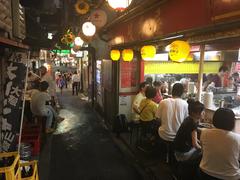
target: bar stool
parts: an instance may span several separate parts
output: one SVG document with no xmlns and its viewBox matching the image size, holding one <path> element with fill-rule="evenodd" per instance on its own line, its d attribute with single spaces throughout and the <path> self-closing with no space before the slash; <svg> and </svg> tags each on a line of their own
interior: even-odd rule
<svg viewBox="0 0 240 180">
<path fill-rule="evenodd" d="M 138 144 L 139 140 L 139 134 L 141 126 L 139 121 L 131 121 L 128 125 L 129 127 L 130 137 L 129 141 L 130 139 L 130 144 L 134 143 L 133 142 L 134 136 L 134 132 L 136 132 L 136 140 Z"/>
<path fill-rule="evenodd" d="M 174 142 L 170 141 L 163 140 L 163 142 L 166 147 L 166 163 L 170 164 L 173 162 L 174 156 L 173 143 Z"/>
</svg>

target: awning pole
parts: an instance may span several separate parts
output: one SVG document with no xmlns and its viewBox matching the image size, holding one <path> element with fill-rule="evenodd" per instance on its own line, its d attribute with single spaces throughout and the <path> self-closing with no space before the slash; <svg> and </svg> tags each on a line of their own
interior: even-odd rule
<svg viewBox="0 0 240 180">
<path fill-rule="evenodd" d="M 22 134 L 23 119 L 24 117 L 25 101 L 25 96 L 27 89 L 28 73 L 29 64 L 30 56 L 30 51 L 28 51 L 28 55 L 26 69 L 27 67 L 26 72 L 25 83 L 24 87 L 24 91 L 22 95 L 23 95 L 23 100 L 22 109 L 21 116 L 20 129 L 19 133 L 18 146 L 18 153 L 20 153 L 21 140 Z"/>
<path fill-rule="evenodd" d="M 197 100 L 200 101 L 201 101 L 202 90 L 203 78 L 204 65 L 204 61 L 205 45 L 203 44 L 201 45 L 200 46 L 200 57 L 199 68 L 198 81 L 198 85 Z"/>
</svg>

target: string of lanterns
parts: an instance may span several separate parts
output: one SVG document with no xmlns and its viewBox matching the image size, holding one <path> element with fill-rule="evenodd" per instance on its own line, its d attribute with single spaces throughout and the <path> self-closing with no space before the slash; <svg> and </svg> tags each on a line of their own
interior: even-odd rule
<svg viewBox="0 0 240 180">
<path fill-rule="evenodd" d="M 169 46 L 169 53 L 168 53 L 171 60 L 177 62 L 182 62 L 188 60 L 189 62 L 190 48 L 190 47 L 189 43 L 185 41 L 180 41 L 179 40 L 172 42 Z M 131 49 L 124 49 L 121 54 L 120 51 L 116 49 L 114 49 L 110 51 L 110 56 L 113 61 L 118 61 L 122 55 L 123 62 L 124 61 L 129 62 L 133 60 L 134 54 L 133 50 Z M 143 60 L 154 58 L 156 54 L 156 50 L 155 46 L 150 45 L 146 45 L 141 48 L 141 56 Z"/>
</svg>

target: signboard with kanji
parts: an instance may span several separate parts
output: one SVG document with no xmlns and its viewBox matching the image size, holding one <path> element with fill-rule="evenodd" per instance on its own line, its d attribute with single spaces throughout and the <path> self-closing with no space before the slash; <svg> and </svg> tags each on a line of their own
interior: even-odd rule
<svg viewBox="0 0 240 180">
<path fill-rule="evenodd" d="M 19 130 L 20 124 L 21 111 L 20 109 L 23 91 L 24 89 L 24 82 L 26 74 L 26 67 L 24 64 L 15 62 L 8 62 L 8 65 L 6 70 L 7 74 L 7 78 L 5 88 L 3 107 L 2 131 L 2 150 L 6 152 L 10 151 L 14 151 L 16 147 L 16 134 Z"/>
</svg>

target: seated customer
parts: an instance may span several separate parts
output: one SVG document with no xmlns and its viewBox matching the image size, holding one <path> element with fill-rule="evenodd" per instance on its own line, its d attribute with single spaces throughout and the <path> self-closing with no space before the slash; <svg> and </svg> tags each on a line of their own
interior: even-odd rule
<svg viewBox="0 0 240 180">
<path fill-rule="evenodd" d="M 158 104 L 160 103 L 160 102 L 163 98 L 161 92 L 161 84 L 162 86 L 161 82 L 157 81 L 153 81 L 155 82 L 153 84 L 156 89 L 156 95 L 153 99 L 154 102 Z"/>
<path fill-rule="evenodd" d="M 146 97 L 146 99 L 143 99 L 141 102 L 139 107 L 140 121 L 147 122 L 149 122 L 155 120 L 155 114 L 157 109 L 157 105 L 153 100 L 156 94 L 156 89 L 152 87 L 148 86 L 145 93 Z"/>
<path fill-rule="evenodd" d="M 141 129 L 141 139 L 145 138 L 145 140 L 147 140 L 149 142 L 155 139 L 154 137 L 156 133 L 154 132 L 158 130 L 155 129 L 155 115 L 157 108 L 157 104 L 151 100 L 155 97 L 156 93 L 156 89 L 152 87 L 148 86 L 145 93 L 146 97 L 146 99 L 143 99 L 140 104 L 139 108 L 140 112 L 139 113 L 140 117 Z"/>
<path fill-rule="evenodd" d="M 199 143 L 200 143 L 197 137 L 197 126 L 199 121 L 203 118 L 204 112 L 204 105 L 198 101 L 195 101 L 190 99 L 189 101 L 188 99 L 188 106 L 189 116 L 185 119 L 184 120 L 179 129 L 177 133 L 173 143 L 175 152 L 175 156 L 178 162 L 179 161 L 190 161 L 194 162 L 195 161 L 199 163 L 199 162 L 201 155 L 201 150 L 200 152 L 201 147 Z"/>
<path fill-rule="evenodd" d="M 146 82 L 142 82 L 141 84 L 140 82 L 139 88 L 139 92 L 135 97 L 133 101 L 132 108 L 132 119 L 134 122 L 139 121 L 140 118 L 139 113 L 139 107 L 142 100 L 146 98 L 145 93 L 146 89 L 148 85 Z"/>
<path fill-rule="evenodd" d="M 47 118 L 46 123 L 46 133 L 50 133 L 54 131 L 55 130 L 51 128 L 53 119 L 54 118 L 60 121 L 64 119 L 60 117 L 59 117 L 51 105 L 46 105 L 47 102 L 51 101 L 51 97 L 50 96 L 47 92 L 48 87 L 48 83 L 45 81 L 41 81 L 39 88 L 41 90 L 35 93 L 34 93 L 31 99 L 31 110 L 34 115 L 40 116 L 44 116 Z"/>
<path fill-rule="evenodd" d="M 159 105 L 156 113 L 156 117 L 160 119 L 161 123 L 161 125 L 159 128 L 158 132 L 161 139 L 163 140 L 172 142 L 173 141 L 180 126 L 183 121 L 188 115 L 188 105 L 186 101 L 180 98 L 183 95 L 184 89 L 183 85 L 179 83 L 175 83 L 172 90 L 172 98 L 168 98 L 161 101 Z"/>
<path fill-rule="evenodd" d="M 202 159 L 200 163 L 200 175 L 201 179 L 205 180 L 214 179 L 235 180 L 240 179 L 240 170 L 239 166 L 240 150 L 240 135 L 233 132 L 232 131 L 235 125 L 235 115 L 232 110 L 223 108 L 219 108 L 214 114 L 213 119 L 213 125 L 216 127 L 212 129 L 203 129 L 201 133 L 200 139 L 202 148 Z"/>
</svg>

